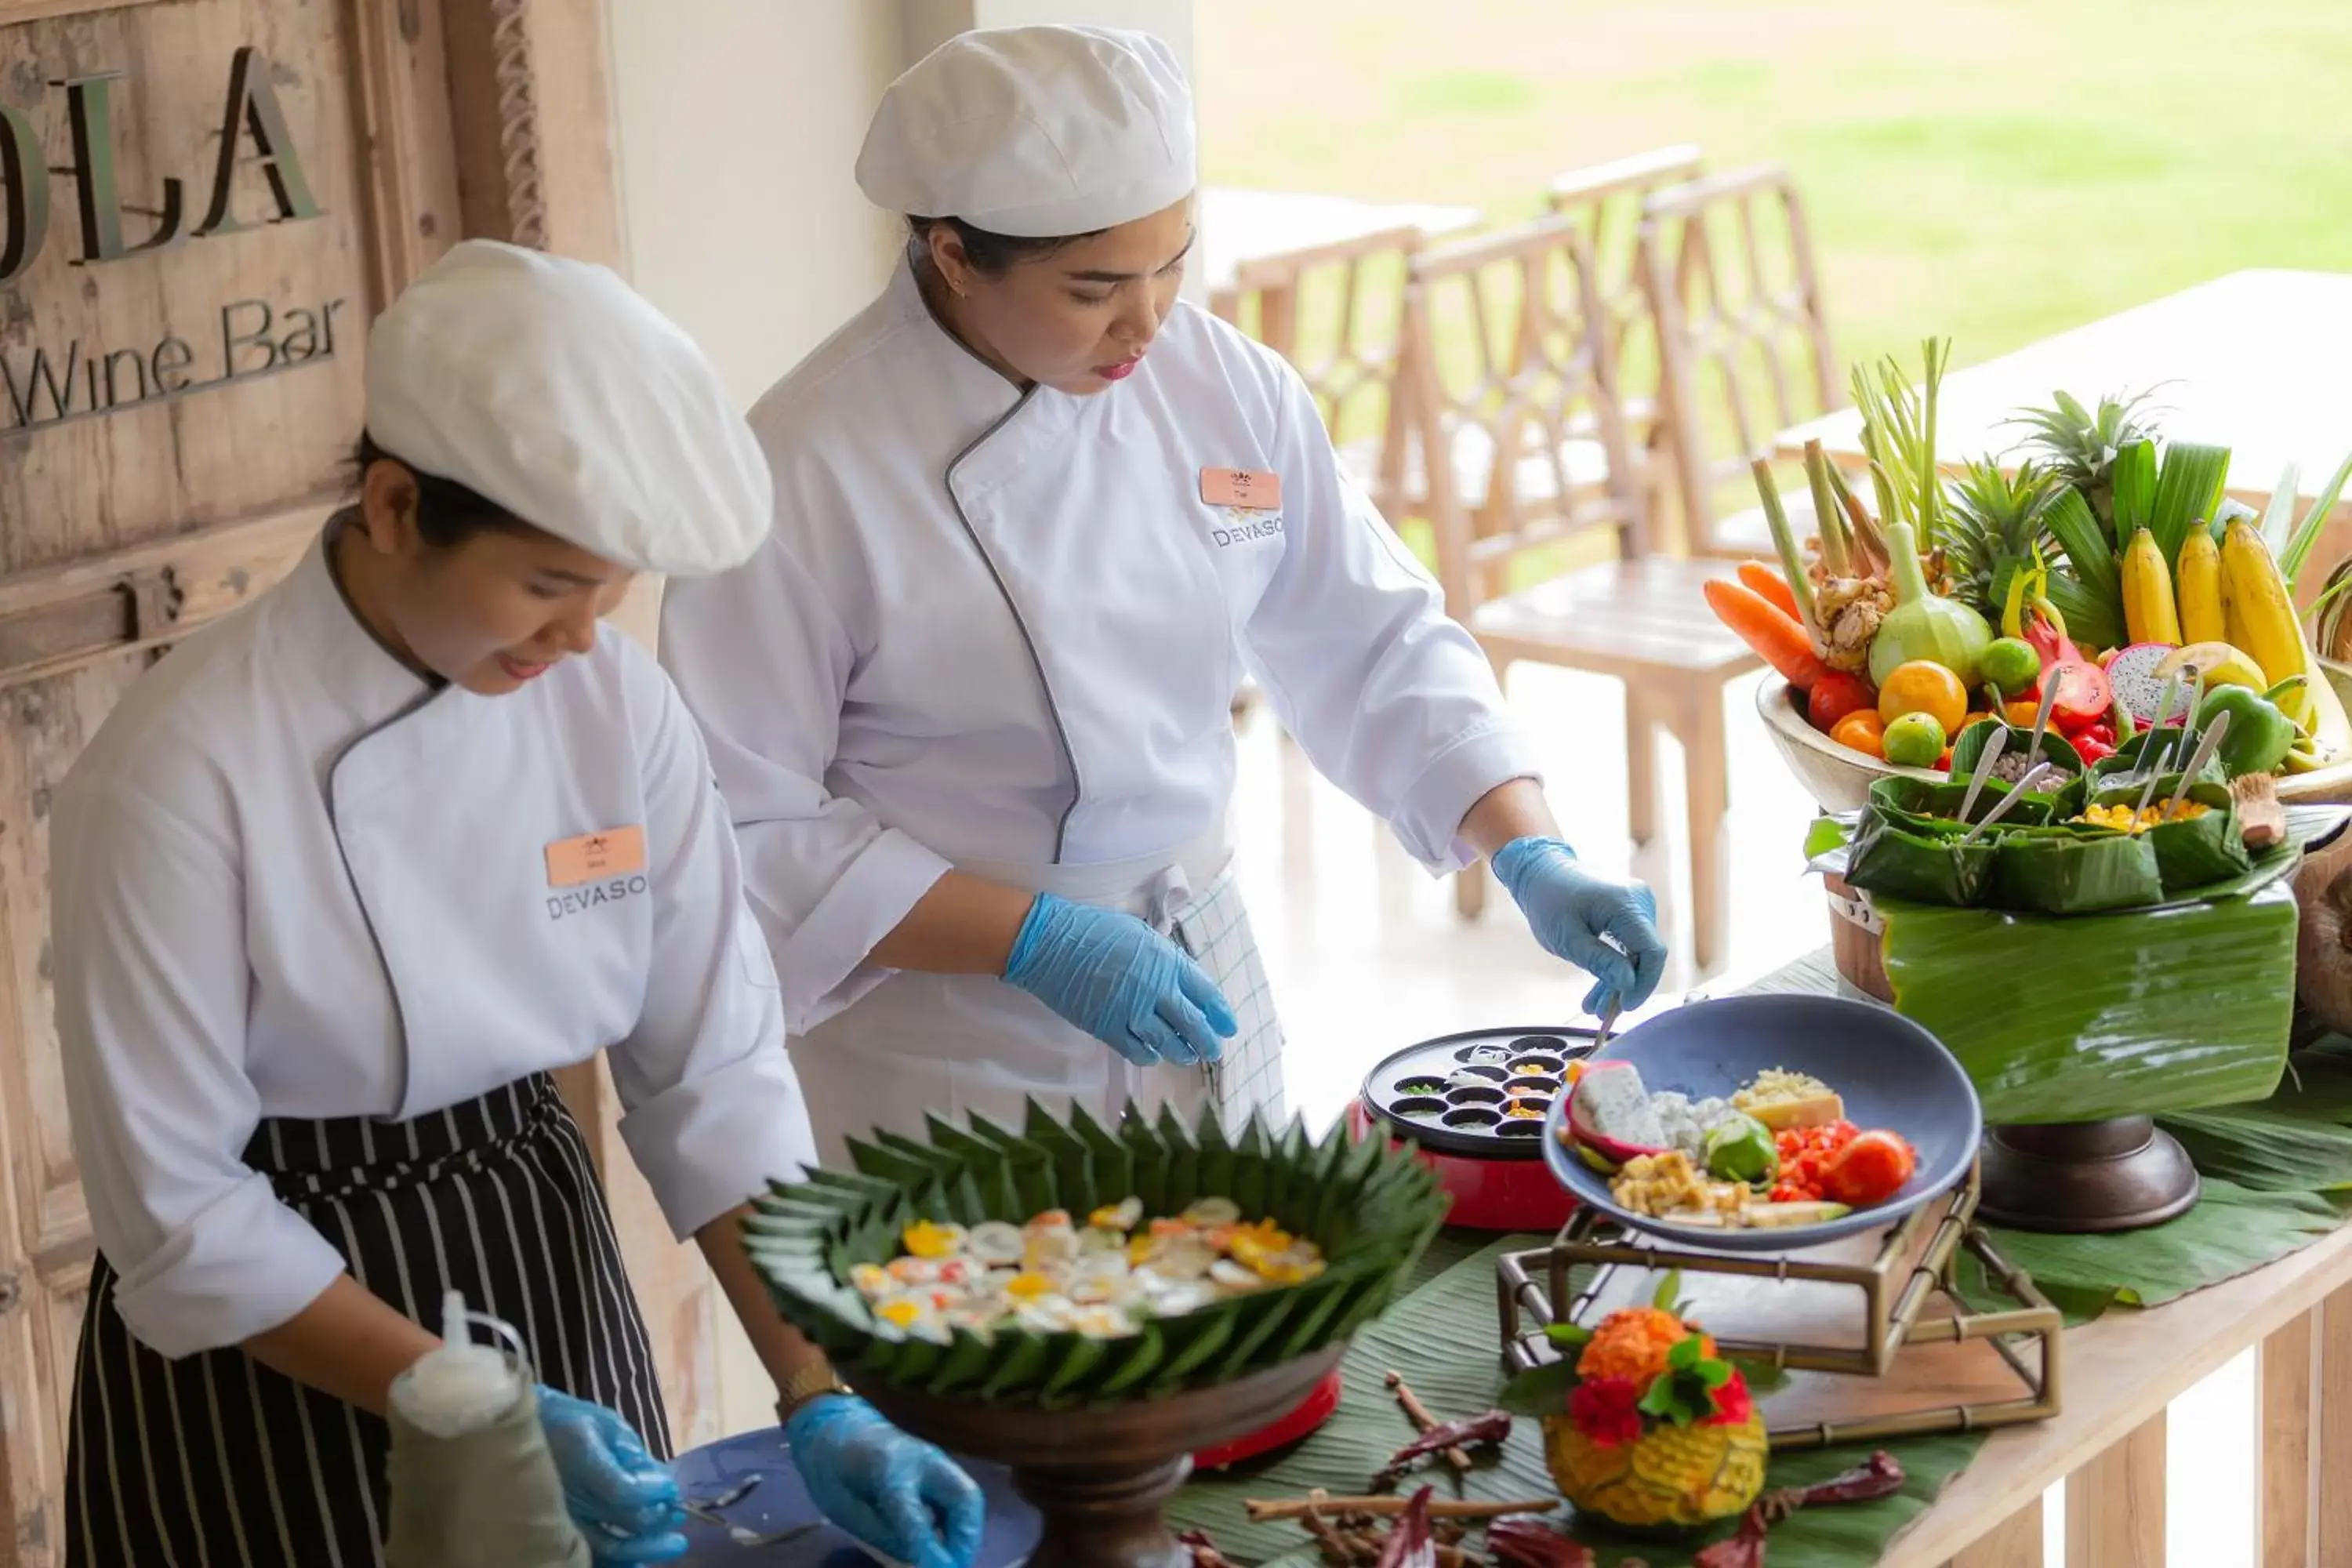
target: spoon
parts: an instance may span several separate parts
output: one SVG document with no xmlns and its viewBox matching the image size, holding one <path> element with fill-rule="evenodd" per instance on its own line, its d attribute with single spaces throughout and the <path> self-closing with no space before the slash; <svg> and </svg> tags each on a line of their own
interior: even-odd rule
<svg viewBox="0 0 2352 1568">
<path fill-rule="evenodd" d="M 2011 792 L 2000 798 L 1987 813 L 1959 841 L 1962 846 L 1971 843 L 1999 820 L 2041 781 L 2044 774 L 2053 771 L 2054 764 L 2045 761 L 2035 766 L 2020 780 Z"/>
<path fill-rule="evenodd" d="M 2173 819 L 2187 798 L 2189 787 L 2210 762 L 2229 728 L 2230 715 L 2225 711 L 2217 714 L 2206 731 L 2189 767 L 2184 770 L 2178 788 L 2166 807 L 2162 819 L 2168 822 Z"/>
<path fill-rule="evenodd" d="M 2173 750 L 2178 746 L 2182 736 L 2163 740 L 2160 728 L 2152 733 L 2142 748 L 2140 764 L 2149 769 L 2150 775 L 2135 807 L 2135 822 L 2146 812 Z M 2166 683 L 2158 710 L 2158 725 L 2162 726 L 2170 716 L 2180 683 L 2180 676 L 2177 671 Z"/>
<path fill-rule="evenodd" d="M 1989 742 L 1974 770 L 1959 812 L 1959 819 L 1964 823 L 1968 821 L 1980 793 L 2004 752 L 2010 731 L 2006 727 L 1993 730 Z"/>
<path fill-rule="evenodd" d="M 2042 743 L 2052 715 L 2059 682 L 2058 678 L 2050 672 L 2044 671 L 2043 688 L 2027 752 L 2029 757 L 2039 759 L 2042 755 Z"/>
</svg>

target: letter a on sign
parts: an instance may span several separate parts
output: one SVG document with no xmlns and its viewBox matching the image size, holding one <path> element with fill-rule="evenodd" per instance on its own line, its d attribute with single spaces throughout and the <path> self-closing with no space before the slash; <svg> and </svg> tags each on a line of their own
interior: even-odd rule
<svg viewBox="0 0 2352 1568">
<path fill-rule="evenodd" d="M 234 58 L 215 174 L 208 212 L 194 231 L 200 237 L 230 233 L 250 226 L 236 219 L 231 207 L 241 139 L 250 132 L 276 203 L 278 221 L 307 219 L 320 216 L 280 105 L 268 76 L 268 62 L 254 47 L 239 47 Z"/>
</svg>

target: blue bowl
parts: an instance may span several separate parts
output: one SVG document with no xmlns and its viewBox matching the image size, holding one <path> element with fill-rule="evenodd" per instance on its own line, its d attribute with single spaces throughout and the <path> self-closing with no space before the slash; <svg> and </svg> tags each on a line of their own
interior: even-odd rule
<svg viewBox="0 0 2352 1568">
<path fill-rule="evenodd" d="M 1625 1210 L 1612 1199 L 1607 1181 L 1562 1140 L 1570 1095 L 1557 1098 L 1544 1125 L 1544 1156 L 1556 1179 L 1578 1199 L 1630 1227 L 1702 1250 L 1765 1253 L 1794 1251 L 1886 1226 L 1963 1181 L 1977 1153 L 1983 1126 L 1977 1089 L 1955 1058 L 1925 1027 L 1879 1005 L 1843 998 L 1785 994 L 1736 996 L 1699 1002 L 1658 1016 L 1612 1040 L 1591 1061 L 1622 1059 L 1634 1063 L 1648 1091 L 1680 1091 L 1692 1099 L 1726 1098 L 1766 1068 L 1808 1073 L 1841 1094 L 1848 1121 L 1859 1128 L 1894 1130 L 1915 1147 L 1918 1163 L 1910 1182 L 1889 1202 L 1829 1222 L 1805 1226 L 1720 1230 L 1675 1226 Z"/>
</svg>

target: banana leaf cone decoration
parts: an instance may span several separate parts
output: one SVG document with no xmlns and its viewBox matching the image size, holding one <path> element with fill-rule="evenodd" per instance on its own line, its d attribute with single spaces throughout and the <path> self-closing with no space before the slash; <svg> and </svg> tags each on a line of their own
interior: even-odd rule
<svg viewBox="0 0 2352 1568">
<path fill-rule="evenodd" d="M 885 1132 L 849 1142 L 855 1171 L 814 1171 L 800 1182 L 774 1184 L 744 1222 L 745 1246 L 785 1319 L 818 1343 L 847 1379 L 986 1402 L 1058 1408 L 1157 1398 L 1231 1381 L 1339 1343 L 1382 1309 L 1442 1223 L 1450 1200 L 1412 1149 L 1351 1136 L 1343 1122 L 1318 1141 L 1296 1120 L 1277 1133 L 1255 1118 L 1230 1140 L 1212 1110 L 1190 1129 L 1169 1109 L 1151 1121 L 1131 1110 L 1114 1130 L 1076 1107 L 1064 1121 L 1032 1100 L 1018 1134 L 974 1115 L 961 1127 L 930 1117 L 922 1140 Z M 1313 1279 L 1226 1298 L 1179 1316 L 1140 1319 L 1139 1332 L 1113 1339 L 1005 1326 L 925 1339 L 878 1319 L 849 1280 L 857 1265 L 884 1265 L 898 1255 L 905 1228 L 921 1219 L 969 1227 L 992 1219 L 1019 1225 L 1051 1208 L 1079 1215 L 1136 1196 L 1147 1217 L 1173 1215 L 1202 1198 L 1230 1198 L 1248 1221 L 1265 1217 L 1322 1247 L 1326 1268 Z"/>
</svg>

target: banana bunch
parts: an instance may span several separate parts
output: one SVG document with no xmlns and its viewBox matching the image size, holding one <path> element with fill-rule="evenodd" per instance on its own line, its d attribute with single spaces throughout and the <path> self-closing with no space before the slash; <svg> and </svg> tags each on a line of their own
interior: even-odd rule
<svg viewBox="0 0 2352 1568">
<path fill-rule="evenodd" d="M 2127 634 L 2133 643 L 2157 643 L 2177 646 L 2182 642 L 2182 629 L 2176 607 L 2174 585 L 2162 553 L 2148 528 L 2136 529 L 2122 561 L 2121 585 Z"/>
<path fill-rule="evenodd" d="M 2278 705 L 2308 736 L 2317 717 L 2310 683 L 2316 678 L 2287 586 L 2263 539 L 2252 526 L 2242 520 L 2228 524 L 2219 554 L 2225 639 L 2251 656 L 2261 666 L 2266 679 L 2275 684 L 2302 677 L 2301 683 L 2279 696 Z"/>
</svg>

